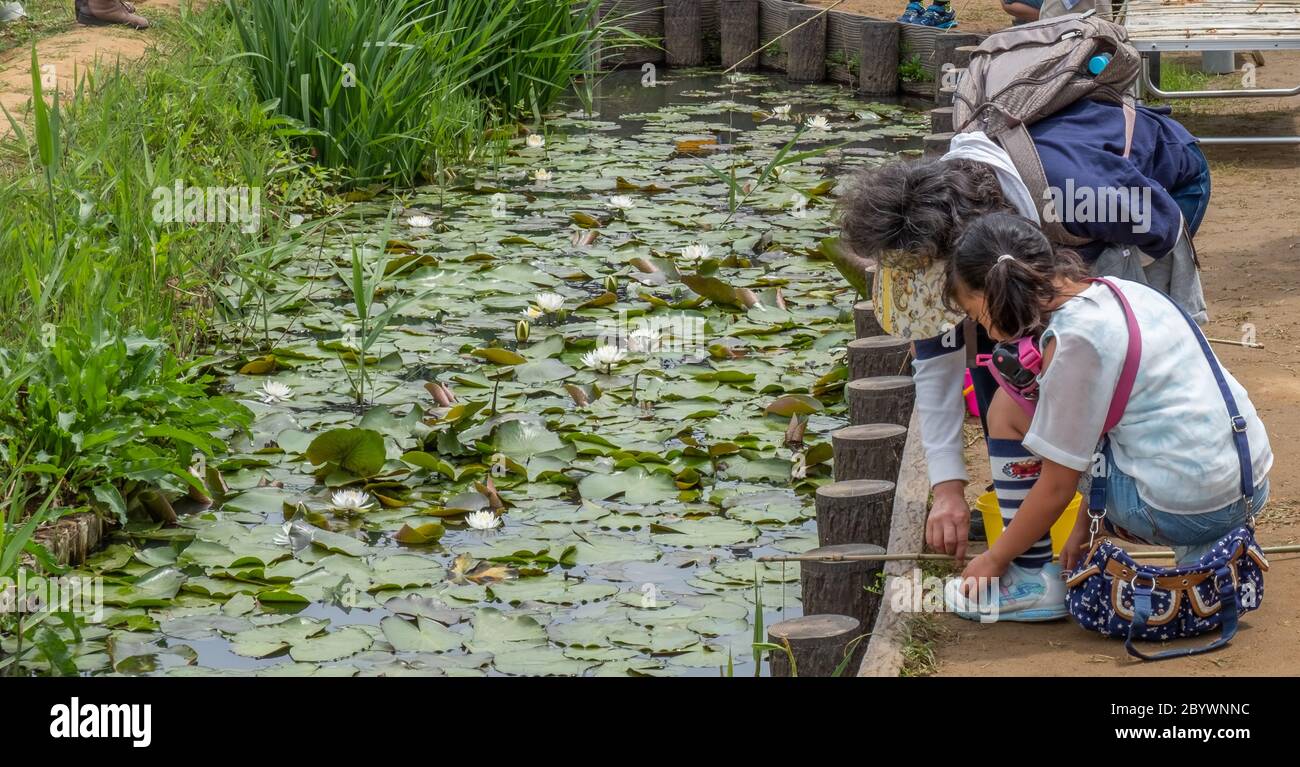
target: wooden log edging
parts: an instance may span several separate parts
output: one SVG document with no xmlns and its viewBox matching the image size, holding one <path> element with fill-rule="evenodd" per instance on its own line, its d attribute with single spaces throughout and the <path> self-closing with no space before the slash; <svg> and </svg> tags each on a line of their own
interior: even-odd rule
<svg viewBox="0 0 1300 767">
<path fill-rule="evenodd" d="M 880 480 L 895 482 L 898 476 L 907 435 L 907 427 L 890 423 L 869 423 L 842 428 L 831 434 L 833 453 L 833 477 L 835 481 L 858 480 Z"/>
<path fill-rule="evenodd" d="M 911 376 L 876 376 L 850 381 L 844 388 L 849 407 L 850 423 L 854 425 L 873 424 L 895 424 L 905 427 L 910 423 L 911 414 L 915 404 L 915 384 Z"/>
<path fill-rule="evenodd" d="M 795 658 L 798 677 L 830 677 L 842 662 L 849 644 L 863 633 L 858 619 L 843 615 L 807 615 L 773 624 L 768 631 L 768 642 L 780 645 L 788 643 Z M 794 675 L 788 658 L 784 650 L 768 650 L 770 673 L 772 677 L 789 677 Z M 855 655 L 865 652 L 862 647 L 867 640 L 860 640 L 854 650 Z M 852 663 L 843 676 L 851 676 Z"/>
<path fill-rule="evenodd" d="M 815 509 L 819 547 L 847 544 L 869 544 L 883 546 L 888 542 L 895 489 L 895 483 L 881 480 L 850 480 L 828 483 L 817 488 L 815 495 Z"/>
<path fill-rule="evenodd" d="M 673 66 L 693 67 L 702 65 L 705 60 L 702 9 L 698 0 L 664 0 L 664 44 L 666 65 Z"/>
<path fill-rule="evenodd" d="M 47 549 L 55 561 L 61 565 L 76 567 L 84 563 L 87 557 L 99 549 L 108 531 L 103 518 L 93 511 L 76 513 L 40 526 L 33 532 L 33 539 Z"/>
<path fill-rule="evenodd" d="M 892 96 L 899 92 L 900 39 L 900 25 L 896 22 L 864 18 L 860 22 L 858 35 L 859 45 L 857 52 L 859 71 L 858 93 L 865 96 Z"/>
<path fill-rule="evenodd" d="M 724 69 L 734 68 L 738 71 L 753 71 L 759 67 L 759 57 L 749 55 L 760 46 L 759 0 L 720 0 L 719 12 L 721 64 Z"/>
<path fill-rule="evenodd" d="M 873 626 L 881 603 L 881 593 L 877 582 L 884 566 L 883 561 L 857 560 L 835 561 L 805 561 L 800 563 L 801 593 L 801 605 L 806 614 L 844 615 L 857 619 L 863 627 Z M 867 544 L 847 544 L 810 550 L 806 555 L 819 556 L 848 556 L 881 555 L 885 552 L 881 547 Z"/>
<path fill-rule="evenodd" d="M 908 340 L 888 335 L 880 335 L 871 337 L 854 339 L 847 344 L 847 357 L 850 381 L 877 376 L 887 376 L 908 375 L 910 371 L 911 344 Z"/>
<path fill-rule="evenodd" d="M 826 78 L 826 53 L 827 15 L 822 8 L 811 6 L 797 6 L 786 9 L 786 36 L 781 43 L 786 51 L 786 67 L 788 79 L 793 83 L 820 82 Z"/>
<path fill-rule="evenodd" d="M 890 527 L 886 549 L 892 552 L 918 552 L 923 548 L 930 487 L 920 432 L 919 415 L 914 412 L 911 419 L 899 477 L 893 499 Z M 900 579 L 909 577 L 917 563 L 899 561 L 885 563 L 881 607 L 878 611 L 868 644 L 858 671 L 858 676 L 898 677 L 902 670 L 907 628 L 907 615 L 891 608 L 890 596 Z"/>
</svg>

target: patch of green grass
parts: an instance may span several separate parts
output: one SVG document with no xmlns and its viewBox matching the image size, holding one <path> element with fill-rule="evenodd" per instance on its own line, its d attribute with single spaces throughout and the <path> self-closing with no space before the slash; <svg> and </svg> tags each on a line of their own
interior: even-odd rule
<svg viewBox="0 0 1300 767">
<path fill-rule="evenodd" d="M 933 80 L 933 76 L 924 64 L 920 55 L 914 54 L 903 63 L 899 68 L 900 77 L 905 82 L 929 82 Z"/>
<path fill-rule="evenodd" d="M 1161 89 L 1168 91 L 1188 91 L 1205 89 L 1214 76 L 1202 71 L 1195 65 L 1177 61 L 1167 61 L 1162 61 L 1161 72 Z"/>
<path fill-rule="evenodd" d="M 586 70 L 589 42 L 605 28 L 590 23 L 598 4 L 593 0 L 559 4 L 553 0 L 440 0 L 261 0 L 251 3 L 228 1 L 258 94 L 292 122 L 296 134 L 325 166 L 344 169 L 356 186 L 383 183 L 410 185 L 474 158 L 495 133 L 489 129 L 524 116 L 538 117 L 568 90 L 574 77 Z"/>
<path fill-rule="evenodd" d="M 22 278 L 0 281 L 0 318 L 23 320 L 0 322 L 0 343 L 18 349 L 39 347 L 42 335 L 66 322 L 83 325 L 98 315 L 106 318 L 105 327 L 152 328 L 182 357 L 193 356 L 205 344 L 211 303 L 209 286 L 230 258 L 253 247 L 264 235 L 278 231 L 277 210 L 309 200 L 315 183 L 303 182 L 302 161 L 276 133 L 285 124 L 256 98 L 241 67 L 226 66 L 225 58 L 236 45 L 230 26 L 219 6 L 158 29 L 159 48 L 135 63 L 84 74 L 74 91 L 45 94 L 58 124 L 46 131 L 31 122 L 32 114 L 11 114 L 13 134 L 0 145 L 0 271 Z M 186 188 L 245 188 L 258 191 L 262 224 L 250 231 L 235 222 L 189 223 L 158 218 L 158 196 L 179 182 Z M 41 143 L 49 139 L 59 147 L 49 167 L 42 161 Z"/>
<path fill-rule="evenodd" d="M 233 257 L 281 231 L 275 219 L 282 209 L 311 199 L 312 177 L 301 173 L 301 162 L 276 134 L 283 121 L 259 104 L 242 69 L 223 65 L 235 38 L 221 6 L 194 15 L 184 5 L 178 22 L 158 31 L 160 48 L 134 64 L 87 73 L 70 93 L 44 93 L 34 48 L 32 113 L 9 115 L 13 135 L 0 144 L 6 171 L 0 178 L 0 271 L 11 278 L 0 282 L 0 474 L 18 473 L 18 491 L 40 502 L 54 495 L 57 510 L 92 507 L 121 522 L 136 510 L 158 516 L 178 494 L 203 491 L 190 469 L 197 458 L 223 450 L 222 435 L 249 423 L 245 408 L 215 394 L 213 382 L 190 362 L 208 347 L 213 284 Z M 256 192 L 262 203 L 253 227 L 236 220 L 211 220 L 209 204 L 196 222 L 161 214 L 158 201 L 177 186 L 204 190 L 238 188 Z"/>
</svg>

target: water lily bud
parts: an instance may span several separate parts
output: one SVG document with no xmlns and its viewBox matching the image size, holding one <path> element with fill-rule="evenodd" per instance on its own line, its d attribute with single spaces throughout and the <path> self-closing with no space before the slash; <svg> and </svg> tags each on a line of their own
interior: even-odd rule
<svg viewBox="0 0 1300 767">
<path fill-rule="evenodd" d="M 617 276 L 610 274 L 604 280 L 604 289 L 608 292 L 614 293 L 617 292 L 618 283 Z"/>
<path fill-rule="evenodd" d="M 518 342 L 523 343 L 528 340 L 530 333 L 530 325 L 528 321 L 524 320 L 519 320 L 516 325 L 515 330 L 515 337 Z"/>
</svg>

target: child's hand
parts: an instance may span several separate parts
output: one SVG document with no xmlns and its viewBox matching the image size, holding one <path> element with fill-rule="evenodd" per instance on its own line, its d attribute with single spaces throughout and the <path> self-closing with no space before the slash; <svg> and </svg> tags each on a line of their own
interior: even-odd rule
<svg viewBox="0 0 1300 767">
<path fill-rule="evenodd" d="M 996 558 L 991 551 L 986 551 L 973 559 L 966 567 L 962 574 L 962 590 L 968 599 L 979 600 L 980 584 L 987 583 L 988 579 L 999 578 L 1006 573 L 1009 564 Z"/>
<path fill-rule="evenodd" d="M 1078 519 L 1066 541 L 1060 555 L 1062 569 L 1067 573 L 1076 569 L 1084 560 L 1088 552 L 1089 529 L 1087 512 L 1081 511 Z"/>
</svg>

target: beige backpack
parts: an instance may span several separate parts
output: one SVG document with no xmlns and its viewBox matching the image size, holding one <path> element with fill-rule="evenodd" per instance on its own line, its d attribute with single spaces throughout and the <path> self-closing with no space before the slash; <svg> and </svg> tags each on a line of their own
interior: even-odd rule
<svg viewBox="0 0 1300 767">
<path fill-rule="evenodd" d="M 1131 90 L 1141 70 L 1140 54 L 1128 41 L 1127 30 L 1091 11 L 1046 19 L 992 33 L 981 43 L 958 82 L 953 105 L 954 129 L 959 132 L 982 131 L 1002 145 L 1011 157 L 1034 199 L 1048 201 L 1046 176 L 1027 127 L 1084 98 L 1123 104 L 1126 123 L 1126 158 L 1130 150 L 1136 114 Z M 1043 223 L 1043 229 L 1054 242 L 1073 247 L 1089 242 L 1068 233 L 1059 221 Z M 1097 76 L 1088 72 L 1089 61 L 1100 53 L 1110 55 L 1110 61 Z"/>
</svg>

